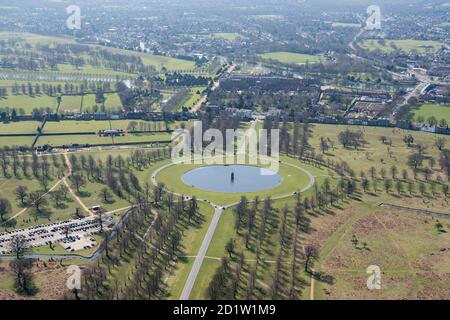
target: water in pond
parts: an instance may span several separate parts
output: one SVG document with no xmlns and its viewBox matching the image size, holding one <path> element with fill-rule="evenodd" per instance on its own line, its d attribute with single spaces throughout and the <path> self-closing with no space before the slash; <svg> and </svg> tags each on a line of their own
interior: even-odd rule
<svg viewBox="0 0 450 320">
<path fill-rule="evenodd" d="M 182 177 L 183 182 L 188 185 L 197 188 L 209 191 L 217 192 L 240 193 L 261 191 L 271 189 L 279 185 L 283 178 L 278 174 L 270 170 L 254 166 L 240 165 L 211 165 L 194 169 L 185 173 Z"/>
</svg>

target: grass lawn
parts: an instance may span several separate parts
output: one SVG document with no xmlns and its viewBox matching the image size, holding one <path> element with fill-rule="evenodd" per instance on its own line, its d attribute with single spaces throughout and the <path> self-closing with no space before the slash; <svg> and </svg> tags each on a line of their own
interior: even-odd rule
<svg viewBox="0 0 450 320">
<path fill-rule="evenodd" d="M 321 242 L 320 259 L 315 269 L 331 275 L 336 279 L 333 285 L 316 282 L 315 299 L 417 299 L 442 298 L 448 295 L 450 289 L 441 283 L 446 283 L 450 276 L 450 259 L 442 250 L 450 240 L 448 231 L 450 226 L 446 221 L 442 221 L 447 232 L 438 232 L 435 226 L 436 220 L 411 213 L 379 208 L 377 202 L 385 199 L 366 198 L 362 204 L 352 206 L 336 213 L 338 218 L 333 223 L 325 221 L 326 217 L 320 217 L 312 222 L 319 235 L 326 236 L 326 239 L 314 239 Z M 378 265 L 382 272 L 382 290 L 367 290 L 366 283 L 368 275 L 365 269 L 370 265 Z M 355 235 L 359 244 L 354 246 L 351 241 Z M 366 248 L 361 244 L 366 243 Z"/>
<path fill-rule="evenodd" d="M 337 22 L 333 22 L 332 25 L 333 28 L 338 28 L 342 27 L 349 28 L 360 28 L 361 26 L 361 24 L 357 23 L 351 23 Z"/>
<path fill-rule="evenodd" d="M 53 205 L 53 201 L 48 193 L 45 197 L 48 201 L 47 209 L 38 214 L 33 208 L 29 208 L 19 216 L 16 218 L 17 224 L 14 228 L 25 228 L 31 226 L 51 223 L 57 221 L 72 219 L 72 215 L 77 207 L 79 207 L 78 203 L 73 199 L 68 196 L 62 207 L 56 208 Z M 23 207 L 21 207 L 14 194 L 14 190 L 20 185 L 26 186 L 30 192 L 43 189 L 42 187 L 36 179 L 29 179 L 25 178 L 19 179 L 2 179 L 0 181 L 0 196 L 11 200 L 10 201 L 12 206 L 12 213 L 6 217 L 10 218 L 18 213 L 22 211 Z M 56 184 L 58 180 L 54 178 L 49 184 L 49 188 Z M 4 230 L 3 225 L 0 230 Z"/>
<path fill-rule="evenodd" d="M 196 256 L 212 219 L 214 212 L 213 208 L 211 206 L 204 203 L 199 203 L 199 211 L 202 218 L 202 222 L 200 225 L 192 226 L 188 229 L 183 231 L 182 250 L 185 256 Z M 195 258 L 180 258 L 174 270 L 169 277 L 166 282 L 169 294 L 167 298 L 172 299 L 177 299 L 179 298 L 184 287 L 184 285 L 191 270 Z"/>
<path fill-rule="evenodd" d="M 297 64 L 316 63 L 321 61 L 322 59 L 318 56 L 289 52 L 271 52 L 273 53 L 268 53 L 258 55 L 263 59 L 272 60 L 287 64 Z"/>
<path fill-rule="evenodd" d="M 88 45 L 95 48 L 107 50 L 113 53 L 127 55 L 137 56 L 141 57 L 144 64 L 148 66 L 152 66 L 159 70 L 161 70 L 164 66 L 168 71 L 181 70 L 191 70 L 195 69 L 195 63 L 191 61 L 162 56 L 139 52 L 126 50 L 95 45 Z M 28 42 L 34 44 L 46 44 L 51 45 L 55 43 L 61 44 L 70 43 L 75 44 L 75 40 L 69 37 L 50 37 L 27 33 L 20 33 L 0 32 L 0 39 L 6 39 L 16 37 L 24 38 Z M 103 74 L 103 72 L 109 75 L 115 72 L 113 71 L 102 69 L 98 69 L 87 66 L 85 72 L 92 74 Z M 61 69 L 67 69 L 67 72 L 77 72 L 77 70 L 72 70 L 72 66 L 66 66 Z"/>
<path fill-rule="evenodd" d="M 41 146 L 47 144 L 53 146 L 58 146 L 74 144 L 94 144 L 103 145 L 125 143 L 149 142 L 149 143 L 161 141 L 171 141 L 171 134 L 131 134 L 120 137 L 110 138 L 112 137 L 101 137 L 96 134 L 93 135 L 89 135 L 51 136 L 41 136 L 38 141 L 36 145 Z"/>
<path fill-rule="evenodd" d="M 40 122 L 36 121 L 22 121 L 20 122 L 12 122 L 6 123 L 0 122 L 0 134 L 27 134 L 36 133 L 37 129 L 40 124 Z M 0 136 L 0 140 L 2 139 Z"/>
<path fill-rule="evenodd" d="M 0 147 L 4 147 L 9 146 L 7 147 L 16 146 L 25 146 L 30 147 L 34 141 L 34 137 L 30 136 L 31 137 L 26 136 L 28 137 L 0 137 Z"/>
<path fill-rule="evenodd" d="M 65 120 L 67 121 L 51 122 L 47 122 L 43 132 L 48 133 L 52 133 L 75 132 L 97 132 L 101 130 L 110 129 L 118 129 L 127 130 L 130 122 L 135 120 L 101 120 L 79 121 Z M 164 122 L 159 122 L 135 121 L 139 123 L 141 122 L 150 123 L 152 130 L 161 129 L 165 128 Z M 139 130 L 139 124 L 137 130 Z"/>
<path fill-rule="evenodd" d="M 444 119 L 449 123 L 450 123 L 450 105 L 434 104 L 424 104 L 412 110 L 412 112 L 416 121 L 419 116 L 425 117 L 425 121 L 430 117 L 434 116 L 434 117 L 439 120 Z"/>
<path fill-rule="evenodd" d="M 221 262 L 217 260 L 205 259 L 200 269 L 199 274 L 195 282 L 189 298 L 191 300 L 203 300 L 208 299 L 206 291 L 208 287 L 212 277 L 220 266 Z"/>
<path fill-rule="evenodd" d="M 378 175 L 382 169 L 385 169 L 389 178 L 389 170 L 395 164 L 400 172 L 404 169 L 408 170 L 409 176 L 412 177 L 412 172 L 407 163 L 408 156 L 413 153 L 415 149 L 406 145 L 403 141 L 405 135 L 410 134 L 414 137 L 416 144 L 420 144 L 427 147 L 426 151 L 427 157 L 432 157 L 437 161 L 439 158 L 439 151 L 434 145 L 436 137 L 442 137 L 447 140 L 447 146 L 450 146 L 450 137 L 441 135 L 435 135 L 423 132 L 409 131 L 396 128 L 383 128 L 355 126 L 335 125 L 314 125 L 310 141 L 311 145 L 315 148 L 316 152 L 320 152 L 320 138 L 330 139 L 335 145 L 334 150 L 332 147 L 324 156 L 325 159 L 329 158 L 335 161 L 346 161 L 355 172 L 358 177 L 362 169 L 368 174 L 368 171 L 372 166 L 376 168 Z M 337 139 L 339 133 L 347 129 L 354 131 L 361 130 L 364 134 L 364 138 L 366 142 L 365 146 L 357 150 L 353 149 L 344 149 Z M 384 145 L 380 140 L 380 136 L 385 136 L 389 139 L 392 139 L 392 146 Z M 432 169 L 439 175 L 437 163 Z M 426 160 L 423 165 L 429 166 Z"/>
<path fill-rule="evenodd" d="M 4 108 L 6 107 L 19 109 L 23 109 L 26 114 L 31 114 L 32 110 L 36 108 L 49 108 L 56 111 L 57 104 L 56 97 L 51 97 L 44 94 L 38 95 L 38 96 L 18 95 L 9 94 L 7 98 L 0 98 L 0 108 Z M 63 96 L 60 109 L 60 112 L 80 112 L 81 108 L 81 96 Z M 105 94 L 106 101 L 105 102 L 105 108 L 111 110 L 116 110 L 122 107 L 119 97 L 116 93 L 112 94 Z M 95 94 L 84 95 L 83 102 L 83 110 L 90 109 L 95 105 L 101 106 L 95 102 Z"/>
<path fill-rule="evenodd" d="M 238 194 L 234 193 L 219 193 L 200 190 L 187 185 L 182 180 L 182 175 L 186 172 L 195 168 L 200 167 L 200 165 L 192 165 L 178 164 L 161 171 L 157 176 L 157 180 L 165 183 L 167 188 L 181 194 L 193 196 L 197 196 L 198 198 L 207 199 L 221 205 L 226 205 L 234 203 L 240 200 L 241 196 L 245 196 L 250 199 L 254 198 L 257 194 L 260 198 L 271 196 L 273 197 L 287 195 L 304 188 L 308 184 L 309 180 L 308 176 L 303 172 L 286 165 L 280 165 L 279 173 L 283 178 L 282 184 L 270 190 L 250 193 L 242 193 Z"/>
<path fill-rule="evenodd" d="M 190 90 L 190 95 L 188 99 L 180 105 L 182 106 L 180 107 L 186 107 L 189 109 L 195 106 L 197 103 L 202 97 L 203 96 L 202 93 L 206 88 L 207 87 L 198 86 L 196 87 L 192 87 Z"/>
<path fill-rule="evenodd" d="M 392 52 L 396 50 L 390 45 L 394 44 L 399 49 L 404 51 L 409 52 L 413 50 L 417 50 L 418 52 L 423 53 L 428 51 L 435 52 L 440 49 L 443 44 L 439 42 L 433 41 L 404 40 L 395 40 L 385 39 L 385 45 L 381 45 L 378 40 L 372 39 L 363 41 L 360 45 L 363 48 L 367 50 L 372 50 L 379 49 L 385 52 Z"/>
<path fill-rule="evenodd" d="M 230 41 L 233 41 L 238 40 L 243 38 L 243 36 L 241 34 L 237 33 L 213 33 L 210 35 L 214 38 L 218 39 L 222 39 Z"/>
</svg>

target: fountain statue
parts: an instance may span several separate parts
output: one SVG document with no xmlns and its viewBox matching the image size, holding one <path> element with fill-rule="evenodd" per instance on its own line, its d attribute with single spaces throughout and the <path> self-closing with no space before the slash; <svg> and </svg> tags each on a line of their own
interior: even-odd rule
<svg viewBox="0 0 450 320">
<path fill-rule="evenodd" d="M 231 174 L 231 182 L 234 183 L 235 177 L 235 175 L 233 171 Z"/>
</svg>

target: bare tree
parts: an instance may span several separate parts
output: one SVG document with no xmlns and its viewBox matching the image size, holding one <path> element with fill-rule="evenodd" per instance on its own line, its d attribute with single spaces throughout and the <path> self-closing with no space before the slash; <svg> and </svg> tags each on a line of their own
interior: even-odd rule
<svg viewBox="0 0 450 320">
<path fill-rule="evenodd" d="M 20 186 L 15 189 L 15 194 L 18 200 L 19 199 L 20 201 L 22 206 L 26 205 L 25 204 L 25 198 L 27 197 L 28 193 L 28 188 L 25 186 Z"/>
<path fill-rule="evenodd" d="M 15 254 L 17 260 L 21 259 L 24 252 L 27 248 L 27 243 L 26 239 L 24 235 L 14 235 L 8 245 L 10 251 Z"/>
</svg>

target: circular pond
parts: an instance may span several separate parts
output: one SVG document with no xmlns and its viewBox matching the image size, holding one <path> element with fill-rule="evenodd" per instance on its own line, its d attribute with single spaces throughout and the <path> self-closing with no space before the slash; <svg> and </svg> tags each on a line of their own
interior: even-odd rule
<svg viewBox="0 0 450 320">
<path fill-rule="evenodd" d="M 197 168 L 186 172 L 182 177 L 182 181 L 186 184 L 192 187 L 209 191 L 216 192 L 241 193 L 254 192 L 271 189 L 279 185 L 283 179 L 282 176 L 271 170 L 254 166 L 242 165 L 213 165 Z"/>
</svg>

